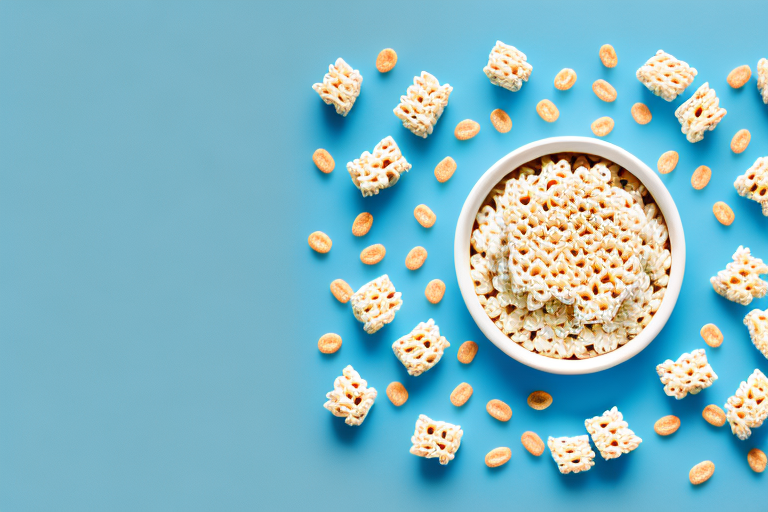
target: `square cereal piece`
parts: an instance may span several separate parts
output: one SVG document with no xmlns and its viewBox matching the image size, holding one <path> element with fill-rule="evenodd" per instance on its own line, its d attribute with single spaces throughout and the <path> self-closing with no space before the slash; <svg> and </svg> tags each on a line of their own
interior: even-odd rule
<svg viewBox="0 0 768 512">
<path fill-rule="evenodd" d="M 768 379 L 759 369 L 755 369 L 746 382 L 742 382 L 734 396 L 729 397 L 725 405 L 726 413 L 726 418 L 730 425 L 732 432 L 741 440 L 747 440 L 751 434 L 751 429 L 760 427 L 768 415 Z"/>
<path fill-rule="evenodd" d="M 401 293 L 397 292 L 389 277 L 385 274 L 361 287 L 350 299 L 355 318 L 364 324 L 365 333 L 373 334 L 387 324 L 394 320 L 395 314 L 400 308 L 402 304 Z"/>
<path fill-rule="evenodd" d="M 749 169 L 742 175 L 736 178 L 734 185 L 739 195 L 758 202 L 761 206 L 763 215 L 768 216 L 768 157 L 759 157 Z"/>
<path fill-rule="evenodd" d="M 756 309 L 746 315 L 743 321 L 747 327 L 752 341 L 755 347 L 768 359 L 768 309 L 764 311 Z"/>
<path fill-rule="evenodd" d="M 684 352 L 675 362 L 669 359 L 656 367 L 657 372 L 664 387 L 664 392 L 669 396 L 673 396 L 679 400 L 690 394 L 698 394 L 701 390 L 710 386 L 718 378 L 711 366 L 708 364 L 705 349 L 696 349 L 689 354 Z"/>
<path fill-rule="evenodd" d="M 434 421 L 425 415 L 421 414 L 416 423 L 414 435 L 412 437 L 412 446 L 409 452 L 420 457 L 431 458 L 439 458 L 440 464 L 445 465 L 454 459 L 455 454 L 458 450 L 463 432 L 459 425 L 455 425 L 441 421 Z"/>
<path fill-rule="evenodd" d="M 440 85 L 437 79 L 429 73 L 422 71 L 421 76 L 414 77 L 414 84 L 408 87 L 405 95 L 401 97 L 400 102 L 394 110 L 395 115 L 402 121 L 403 126 L 419 137 L 425 138 L 432 133 L 435 126 L 448 102 L 452 88 L 449 84 Z"/>
<path fill-rule="evenodd" d="M 768 61 L 766 58 L 762 58 L 758 61 L 757 68 L 757 88 L 761 95 L 764 104 L 768 104 Z"/>
<path fill-rule="evenodd" d="M 691 67 L 685 62 L 679 60 L 660 49 L 656 54 L 637 70 L 636 77 L 654 94 L 661 97 L 670 103 L 691 84 L 697 74 L 697 70 Z"/>
<path fill-rule="evenodd" d="M 328 400 L 323 406 L 335 415 L 334 416 L 346 418 L 345 423 L 351 426 L 360 426 L 365 419 L 377 396 L 377 391 L 372 387 L 367 387 L 367 382 L 360 377 L 359 373 L 354 370 L 352 366 L 348 365 L 343 370 L 343 375 L 336 378 L 334 382 L 334 389 L 325 395 Z"/>
<path fill-rule="evenodd" d="M 713 130 L 726 114 L 726 110 L 719 107 L 719 98 L 717 97 L 714 89 L 710 89 L 708 83 L 705 83 L 695 92 L 693 96 L 677 108 L 675 115 L 681 125 L 681 131 L 685 134 L 688 141 L 694 143 L 702 140 L 705 132 Z"/>
<path fill-rule="evenodd" d="M 752 256 L 749 248 L 739 246 L 733 257 L 733 261 L 727 264 L 726 268 L 710 279 L 713 289 L 720 295 L 731 301 L 744 305 L 750 304 L 754 298 L 762 298 L 768 294 L 768 283 L 760 278 L 760 274 L 768 274 L 768 266 L 760 259 Z"/>
<path fill-rule="evenodd" d="M 527 61 L 527 56 L 513 46 L 497 41 L 489 56 L 488 64 L 482 69 L 493 84 L 514 92 L 518 91 L 522 86 L 523 82 L 527 81 L 532 71 L 532 67 Z"/>
<path fill-rule="evenodd" d="M 324 77 L 322 83 L 315 83 L 312 87 L 320 96 L 325 103 L 334 106 L 337 113 L 346 116 L 350 111 L 359 95 L 363 79 L 358 70 L 352 69 L 342 58 L 338 58 L 335 64 L 329 65 L 329 71 Z"/>
<path fill-rule="evenodd" d="M 363 197 L 375 195 L 381 190 L 394 186 L 400 178 L 400 174 L 410 170 L 411 166 L 403 156 L 397 144 L 391 136 L 387 136 L 376 145 L 372 154 L 366 151 L 357 159 L 352 162 L 347 163 L 347 169 L 355 185 L 362 193 Z"/>
<path fill-rule="evenodd" d="M 410 376 L 418 376 L 435 366 L 440 360 L 444 351 L 450 344 L 445 337 L 440 336 L 439 328 L 432 318 L 425 322 L 421 322 L 408 334 L 395 341 L 392 346 L 395 355 L 406 368 Z"/>
<path fill-rule="evenodd" d="M 590 445 L 589 440 L 589 436 L 585 435 L 571 437 L 561 437 L 557 438 L 549 437 L 547 443 L 548 446 L 561 474 L 576 473 L 589 470 L 594 464 L 594 460 L 595 454 Z"/>
<path fill-rule="evenodd" d="M 593 442 L 605 460 L 616 458 L 637 448 L 642 441 L 628 426 L 627 422 L 623 420 L 623 416 L 615 406 L 610 410 L 604 412 L 602 416 L 597 416 L 585 421 L 585 425 L 592 438 Z"/>
</svg>

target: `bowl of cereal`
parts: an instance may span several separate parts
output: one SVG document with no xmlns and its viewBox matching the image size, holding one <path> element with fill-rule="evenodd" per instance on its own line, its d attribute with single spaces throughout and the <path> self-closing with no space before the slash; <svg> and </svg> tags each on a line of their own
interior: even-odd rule
<svg viewBox="0 0 768 512">
<path fill-rule="evenodd" d="M 514 359 L 533 368 L 556 374 L 584 374 L 604 370 L 626 361 L 644 349 L 660 332 L 674 308 L 681 287 L 685 264 L 685 244 L 681 220 L 672 197 L 657 175 L 638 158 L 616 145 L 586 137 L 554 137 L 530 143 L 507 154 L 484 173 L 468 195 L 458 219 L 454 246 L 455 266 L 461 294 L 474 321 L 489 340 Z"/>
</svg>

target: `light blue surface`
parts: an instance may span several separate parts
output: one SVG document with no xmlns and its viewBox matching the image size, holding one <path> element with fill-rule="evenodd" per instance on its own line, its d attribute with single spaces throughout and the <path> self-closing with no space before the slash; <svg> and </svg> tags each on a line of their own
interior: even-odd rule
<svg viewBox="0 0 768 512">
<path fill-rule="evenodd" d="M 754 76 L 742 90 L 732 90 L 724 80 L 731 68 L 766 57 L 768 3 L 758 2 L 422 3 L 24 3 L 0 1 L 0 510 L 73 510 L 594 510 L 765 511 L 768 507 L 768 473 L 754 474 L 745 461 L 750 447 L 768 450 L 768 427 L 759 428 L 746 443 L 702 421 L 703 406 L 723 403 L 756 367 L 768 372 L 767 361 L 751 344 L 741 318 L 753 307 L 768 308 L 768 298 L 742 308 L 715 295 L 707 279 L 725 266 L 739 243 L 768 260 L 768 222 L 754 202 L 738 197 L 731 183 L 759 156 L 768 153 L 768 108 L 759 100 Z M 659 155 L 672 148 L 681 154 L 677 170 L 663 177 L 682 214 L 688 252 L 685 281 L 677 306 L 662 334 L 639 356 L 609 371 L 581 377 L 555 376 L 528 369 L 501 353 L 476 329 L 459 296 L 452 261 L 453 231 L 460 207 L 476 179 L 496 160 L 522 144 L 553 135 L 591 135 L 590 122 L 606 114 L 617 121 L 608 138 L 655 167 Z M 548 453 L 534 459 L 518 441 L 525 429 L 556 436 L 584 434 L 583 420 L 616 404 L 644 443 L 632 454 L 607 462 L 599 458 L 587 474 L 560 476 Z M 707 355 L 719 378 L 711 388 L 679 402 L 663 394 L 654 365 L 704 345 L 697 332 L 707 321 L 720 325 L 726 341 Z M 372 337 L 328 291 L 330 281 L 340 276 L 356 287 L 387 272 L 405 300 L 394 322 Z M 404 130 L 391 111 L 415 75 L 424 69 L 455 88 L 434 134 L 424 141 Z M 394 188 L 364 200 L 351 183 L 344 164 L 391 134 L 414 167 Z M 418 378 L 409 377 L 390 351 L 393 340 L 431 316 L 452 344 L 439 366 Z M 363 427 L 351 428 L 322 408 L 326 393 L 346 364 L 352 364 L 380 394 Z M 633 74 L 659 47 L 692 64 L 700 74 L 682 97 L 670 104 L 648 93 Z M 407 453 L 419 413 L 461 424 L 465 433 L 457 458 L 446 467 Z M 706 80 L 714 87 L 729 115 L 699 144 L 686 142 L 672 111 Z M 337 115 L 310 89 L 339 55 L 363 74 L 362 93 L 347 119 Z M 481 70 L 497 38 L 521 48 L 534 67 L 532 77 L 517 94 L 491 85 Z M 718 467 L 712 480 L 697 488 L 688 483 L 688 469 L 708 458 Z M 494 471 L 484 466 L 483 455 L 496 446 L 511 446 L 512 462 Z M 483 409 L 490 398 L 504 399 L 515 412 L 509 424 L 495 421 Z M 670 438 L 660 438 L 651 429 L 656 418 L 677 414 L 684 425 Z M 307 248 L 307 235 L 321 229 L 333 237 L 333 250 L 323 257 Z M 360 249 L 375 242 L 387 246 L 385 261 L 371 268 L 358 261 Z M 375 56 L 385 46 L 398 50 L 398 65 L 386 76 L 374 70 Z M 309 157 L 318 146 L 330 150 L 337 168 L 330 176 L 318 172 Z M 454 156 L 459 168 L 449 183 L 437 184 L 432 169 L 446 155 Z M 374 213 L 374 227 L 364 239 L 351 236 L 350 223 L 361 210 Z M 327 331 L 343 336 L 343 349 L 329 357 L 317 352 L 317 338 Z M 408 250 L 418 244 L 430 251 L 424 268 L 410 273 L 402 264 Z M 474 397 L 460 410 L 450 404 L 448 394 L 462 380 L 474 385 Z M 561 110 L 558 122 L 546 125 L 533 110 L 541 98 L 551 98 Z M 555 403 L 542 413 L 528 408 L 524 400 L 535 388 L 550 391 Z M 428 203 L 439 217 L 432 230 L 421 229 L 411 213 L 418 203 Z M 447 282 L 445 299 L 434 307 L 422 296 L 426 283 L 435 277 Z M 729 228 L 716 223 L 710 208 L 719 199 L 733 206 L 737 220 Z M 452 129 L 465 117 L 481 122 L 478 138 L 457 142 Z M 488 119 L 494 108 L 505 108 L 515 123 L 510 134 L 496 133 Z M 555 91 L 552 78 L 563 67 L 574 67 L 579 79 L 571 91 Z M 468 338 L 479 342 L 479 355 L 469 367 L 458 364 L 455 350 Z M 411 399 L 396 409 L 384 395 L 392 380 L 404 381 Z M 701 163 L 712 167 L 713 179 L 705 190 L 693 191 L 689 175 Z M 601 77 L 618 89 L 618 101 L 604 104 L 589 89 Z M 741 127 L 752 131 L 752 143 L 741 156 L 729 151 L 730 138 Z M 635 124 L 628 111 L 638 101 L 648 104 L 655 118 L 647 127 Z M 614 70 L 600 65 L 598 48 L 613 43 L 620 61 Z"/>
</svg>

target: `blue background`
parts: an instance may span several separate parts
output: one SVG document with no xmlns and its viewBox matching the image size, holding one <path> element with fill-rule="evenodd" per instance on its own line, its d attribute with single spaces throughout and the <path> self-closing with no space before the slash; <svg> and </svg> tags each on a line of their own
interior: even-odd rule
<svg viewBox="0 0 768 512">
<path fill-rule="evenodd" d="M 731 183 L 768 149 L 768 109 L 756 92 L 756 63 L 767 51 L 768 2 L 657 2 L 342 3 L 334 2 L 280 3 L 24 3 L 0 1 L 0 510 L 354 510 L 432 509 L 764 511 L 768 508 L 768 473 L 754 474 L 745 458 L 752 446 L 768 451 L 768 426 L 744 442 L 702 421 L 701 411 L 707 403 L 721 404 L 756 367 L 768 372 L 767 361 L 751 344 L 741 318 L 753 307 L 768 308 L 768 297 L 745 308 L 716 296 L 708 281 L 743 243 L 768 260 L 768 221 L 756 203 L 738 197 Z M 461 205 L 476 179 L 501 156 L 525 143 L 555 135 L 591 135 L 590 122 L 603 115 L 613 116 L 617 126 L 606 139 L 638 155 L 653 169 L 660 154 L 672 148 L 681 154 L 677 170 L 663 177 L 681 211 L 688 251 L 686 276 L 677 307 L 661 335 L 636 358 L 609 371 L 574 378 L 532 371 L 501 353 L 477 330 L 459 295 L 452 260 L 453 232 Z M 644 442 L 637 451 L 581 474 L 560 476 L 549 454 L 534 458 L 519 444 L 522 431 L 534 430 L 543 438 L 584 434 L 583 420 L 616 405 Z M 719 379 L 711 388 L 678 402 L 664 395 L 654 365 L 704 345 L 698 331 L 707 321 L 716 323 L 726 336 L 721 348 L 706 350 Z M 387 272 L 405 300 L 394 322 L 372 337 L 329 292 L 329 282 L 340 276 L 355 288 Z M 391 112 L 414 76 L 424 69 L 455 88 L 434 134 L 424 141 L 407 132 Z M 391 134 L 414 167 L 394 188 L 365 200 L 351 183 L 344 164 Z M 422 377 L 410 378 L 390 350 L 393 340 L 431 316 L 452 344 L 439 365 Z M 334 379 L 350 363 L 380 394 L 363 427 L 352 429 L 321 407 Z M 635 79 L 635 70 L 661 47 L 699 70 L 694 84 L 671 105 L 652 95 Z M 418 414 L 461 424 L 466 433 L 456 459 L 446 467 L 407 453 Z M 687 143 L 672 112 L 707 80 L 729 114 L 700 144 Z M 310 89 L 340 55 L 365 77 L 361 94 L 348 118 L 339 116 Z M 497 38 L 520 48 L 533 65 L 532 77 L 517 94 L 491 85 L 481 70 Z M 716 475 L 703 486 L 691 487 L 687 471 L 705 458 L 716 462 Z M 680 416 L 683 427 L 668 439 L 655 435 L 652 423 L 666 413 Z M 484 466 L 483 455 L 496 446 L 512 447 L 512 462 L 494 471 Z M 335 242 L 329 255 L 318 255 L 308 248 L 306 238 L 314 230 L 325 230 Z M 504 399 L 515 413 L 508 424 L 495 421 L 483 409 L 490 398 Z M 384 262 L 369 268 L 358 261 L 360 249 L 375 242 L 388 247 Z M 394 408 L 383 392 L 392 380 L 403 381 L 411 395 L 404 407 Z M 375 71 L 375 55 L 387 46 L 399 52 L 397 67 L 385 76 Z M 482 124 L 480 135 L 464 143 L 453 138 L 454 125 L 468 117 Z M 341 334 L 344 346 L 333 356 L 319 354 L 316 340 L 327 331 Z M 726 86 L 728 71 L 749 63 L 754 77 L 741 91 Z M 551 392 L 555 404 L 541 413 L 528 408 L 524 399 L 536 388 Z M 336 171 L 324 176 L 314 167 L 310 154 L 322 146 L 336 159 Z M 373 230 L 364 238 L 353 238 L 350 223 L 361 210 L 374 214 Z M 463 409 L 450 405 L 449 393 L 462 380 L 474 385 L 474 395 Z M 422 292 L 432 278 L 444 279 L 448 289 L 441 304 L 429 305 Z M 418 203 L 430 205 L 439 219 L 431 230 L 420 228 L 411 214 Z M 717 223 L 710 210 L 717 199 L 732 205 L 737 219 L 729 228 Z M 563 67 L 575 68 L 579 80 L 570 91 L 555 91 L 552 78 Z M 506 109 L 515 124 L 507 135 L 494 131 L 488 117 L 494 108 Z M 430 251 L 425 267 L 410 273 L 402 261 L 416 244 Z M 469 367 L 457 363 L 456 350 L 468 338 L 479 342 L 479 355 Z M 616 103 L 601 103 L 590 89 L 601 77 L 619 90 Z M 690 175 L 702 163 L 713 168 L 712 182 L 702 192 L 691 189 Z M 438 184 L 432 170 L 448 154 L 459 166 L 450 182 Z M 742 127 L 752 131 L 752 143 L 741 156 L 729 151 L 730 138 Z M 547 125 L 533 109 L 545 97 L 560 108 L 560 120 Z M 641 127 L 629 115 L 638 100 L 650 106 L 654 121 Z M 606 70 L 597 57 L 603 43 L 615 45 L 619 66 Z"/>
</svg>

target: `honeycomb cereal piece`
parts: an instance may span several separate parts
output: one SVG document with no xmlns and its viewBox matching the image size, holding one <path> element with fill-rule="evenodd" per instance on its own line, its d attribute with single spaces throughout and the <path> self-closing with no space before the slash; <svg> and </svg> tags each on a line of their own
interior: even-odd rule
<svg viewBox="0 0 768 512">
<path fill-rule="evenodd" d="M 446 338 L 440 335 L 439 328 L 431 318 L 426 322 L 421 322 L 408 334 L 400 338 L 393 343 L 392 348 L 395 355 L 405 367 L 410 376 L 418 376 L 432 368 L 439 362 L 444 352 L 450 345 Z"/>
<path fill-rule="evenodd" d="M 320 171 L 327 174 L 332 172 L 335 167 L 335 162 L 333 158 L 327 150 L 321 148 L 316 150 L 313 154 L 312 159 L 315 164 Z"/>
<path fill-rule="evenodd" d="M 341 279 L 337 279 L 332 281 L 330 287 L 331 292 L 336 299 L 341 303 L 346 304 L 350 299 L 354 292 L 351 287 L 348 283 Z"/>
<path fill-rule="evenodd" d="M 617 93 L 614 87 L 606 81 L 601 79 L 597 79 L 593 84 L 592 88 L 597 97 L 603 101 L 608 102 L 614 102 L 617 98 Z"/>
<path fill-rule="evenodd" d="M 457 169 L 457 165 L 455 161 L 451 156 L 447 156 L 436 165 L 434 172 L 435 176 L 438 182 L 443 183 L 447 182 L 452 176 Z"/>
<path fill-rule="evenodd" d="M 435 304 L 439 303 L 442 299 L 444 295 L 446 287 L 443 281 L 439 279 L 432 279 L 427 285 L 425 289 L 425 296 L 430 303 Z"/>
<path fill-rule="evenodd" d="M 764 104 L 768 104 L 768 59 L 762 58 L 758 61 L 757 68 L 757 88 L 761 95 Z"/>
<path fill-rule="evenodd" d="M 373 216 L 368 212 L 361 212 L 355 219 L 352 226 L 352 232 L 354 236 L 359 237 L 366 235 L 372 227 L 373 220 Z"/>
<path fill-rule="evenodd" d="M 762 311 L 758 309 L 754 309 L 744 317 L 743 323 L 747 326 L 751 340 L 755 347 L 768 359 L 768 309 Z"/>
<path fill-rule="evenodd" d="M 654 94 L 661 97 L 665 100 L 671 102 L 692 83 L 697 73 L 696 69 L 689 66 L 686 62 L 680 61 L 660 49 L 656 54 L 637 70 L 636 77 Z"/>
<path fill-rule="evenodd" d="M 320 337 L 318 344 L 318 348 L 321 353 L 327 354 L 331 354 L 337 352 L 341 348 L 342 342 L 342 338 L 338 334 L 332 333 L 327 333 Z"/>
<path fill-rule="evenodd" d="M 600 47 L 599 56 L 601 61 L 605 67 L 612 68 L 616 66 L 618 62 L 617 55 L 613 46 L 609 44 L 606 44 Z"/>
<path fill-rule="evenodd" d="M 697 394 L 702 390 L 712 385 L 717 376 L 707 361 L 705 349 L 698 349 L 688 353 L 684 353 L 674 362 L 668 359 L 664 363 L 657 365 L 656 369 L 664 388 L 664 392 L 669 396 L 673 396 L 679 400 L 690 394 Z"/>
<path fill-rule="evenodd" d="M 555 105 L 548 99 L 544 99 L 539 102 L 536 107 L 536 111 L 543 120 L 550 123 L 555 122 L 559 117 L 559 111 Z"/>
<path fill-rule="evenodd" d="M 719 347 L 723 341 L 723 337 L 722 333 L 719 328 L 715 325 L 710 323 L 703 326 L 700 331 L 700 334 L 704 340 L 709 346 L 714 347 Z"/>
<path fill-rule="evenodd" d="M 732 209 L 724 202 L 718 200 L 713 206 L 713 213 L 718 221 L 723 225 L 728 226 L 732 224 L 735 219 L 735 215 Z"/>
<path fill-rule="evenodd" d="M 667 174 L 671 172 L 675 169 L 677 164 L 679 160 L 679 154 L 675 151 L 667 151 L 660 156 L 657 163 L 657 167 L 658 171 L 662 174 Z"/>
<path fill-rule="evenodd" d="M 768 294 L 768 283 L 758 277 L 762 274 L 768 274 L 768 266 L 761 259 L 753 257 L 749 249 L 739 246 L 733 257 L 733 261 L 727 264 L 726 268 L 710 279 L 713 289 L 720 295 L 731 301 L 744 305 L 750 304 L 754 298 L 762 298 Z"/>
<path fill-rule="evenodd" d="M 681 130 L 689 142 L 694 143 L 702 140 L 705 132 L 713 130 L 727 113 L 725 109 L 719 107 L 719 98 L 717 97 L 714 89 L 710 89 L 708 83 L 705 83 L 684 103 L 676 109 L 675 114 L 681 125 Z"/>
<path fill-rule="evenodd" d="M 389 384 L 386 390 L 386 395 L 395 406 L 398 407 L 402 406 L 408 399 L 408 393 L 406 389 L 402 383 L 394 381 Z"/>
<path fill-rule="evenodd" d="M 572 69 L 568 68 L 564 68 L 557 74 L 554 80 L 554 85 L 556 89 L 561 90 L 566 90 L 570 89 L 574 85 L 577 80 L 577 76 L 576 72 Z"/>
<path fill-rule="evenodd" d="M 735 180 L 734 186 L 740 196 L 756 201 L 761 205 L 763 215 L 768 216 L 768 156 L 764 157 L 759 157 L 749 169 Z"/>
<path fill-rule="evenodd" d="M 411 166 L 403 156 L 397 144 L 391 136 L 387 136 L 376 145 L 372 154 L 366 151 L 357 159 L 352 162 L 347 163 L 347 169 L 355 185 L 362 193 L 363 197 L 375 195 L 381 190 L 394 186 L 400 178 L 401 174 L 410 170 Z"/>
<path fill-rule="evenodd" d="M 419 224 L 426 228 L 431 228 L 434 224 L 436 220 L 436 216 L 432 210 L 427 206 L 423 204 L 419 204 L 414 210 L 414 216 Z"/>
<path fill-rule="evenodd" d="M 737 89 L 742 87 L 750 80 L 751 76 L 751 68 L 747 65 L 743 65 L 737 67 L 730 72 L 727 77 L 727 83 L 733 88 Z"/>
<path fill-rule="evenodd" d="M 644 125 L 649 123 L 652 119 L 652 115 L 649 109 L 645 104 L 641 103 L 634 103 L 631 109 L 631 114 L 634 120 L 639 124 Z"/>
<path fill-rule="evenodd" d="M 375 388 L 367 386 L 367 382 L 360 377 L 359 373 L 354 370 L 352 366 L 348 365 L 343 369 L 342 376 L 335 378 L 334 389 L 325 395 L 328 400 L 323 406 L 338 417 L 345 417 L 345 423 L 351 426 L 360 426 L 365 419 L 377 396 Z"/>
<path fill-rule="evenodd" d="M 760 427 L 768 415 L 768 379 L 759 369 L 755 369 L 746 382 L 742 381 L 734 396 L 729 397 L 725 406 L 726 412 L 726 418 L 730 425 L 732 432 L 741 440 L 747 440 L 751 434 L 751 429 Z"/>
<path fill-rule="evenodd" d="M 379 53 L 376 60 L 376 67 L 378 71 L 382 73 L 386 73 L 392 70 L 395 66 L 397 62 L 397 54 L 394 50 L 390 48 L 386 48 Z"/>
<path fill-rule="evenodd" d="M 518 50 L 513 46 L 497 41 L 489 56 L 488 64 L 482 69 L 490 80 L 492 84 L 502 87 L 510 91 L 515 92 L 521 88 L 523 83 L 527 81 L 532 71 L 532 67 L 527 61 L 526 55 Z"/>
<path fill-rule="evenodd" d="M 614 128 L 614 120 L 607 116 L 596 119 L 591 125 L 591 129 L 596 136 L 603 137 L 607 136 Z"/>
<path fill-rule="evenodd" d="M 623 420 L 623 416 L 614 405 L 612 409 L 604 412 L 602 416 L 597 416 L 585 421 L 585 426 L 592 438 L 593 442 L 605 460 L 613 459 L 630 452 L 637 448 L 642 441 L 628 426 L 627 422 Z"/>
<path fill-rule="evenodd" d="M 490 119 L 492 124 L 497 131 L 501 133 L 506 133 L 510 131 L 512 127 L 512 121 L 510 117 L 504 110 L 500 109 L 496 109 L 491 112 Z"/>
<path fill-rule="evenodd" d="M 691 179 L 691 183 L 694 189 L 700 190 L 707 186 L 711 178 L 712 172 L 710 168 L 705 165 L 701 165 L 696 169 L 692 175 Z"/>
<path fill-rule="evenodd" d="M 361 287 L 350 299 L 354 316 L 359 321 L 364 323 L 363 327 L 366 333 L 373 334 L 387 324 L 394 320 L 395 314 L 400 308 L 402 304 L 401 293 L 397 292 L 389 277 L 385 274 Z"/>
<path fill-rule="evenodd" d="M 449 84 L 440 85 L 437 79 L 429 73 L 422 71 L 421 75 L 414 78 L 414 84 L 408 87 L 405 95 L 401 96 L 400 103 L 394 108 L 394 113 L 402 121 L 403 126 L 419 137 L 425 138 L 432 133 L 435 126 L 448 102 L 452 88 Z"/>
<path fill-rule="evenodd" d="M 438 458 L 441 465 L 445 465 L 454 459 L 455 455 L 459 448 L 461 439 L 463 432 L 459 425 L 455 425 L 441 421 L 434 421 L 425 415 L 421 414 L 416 423 L 414 435 L 412 437 L 412 446 L 409 452 L 420 457 L 431 458 Z"/>
<path fill-rule="evenodd" d="M 561 437 L 557 438 L 549 437 L 547 443 L 553 458 L 556 463 L 561 474 L 576 473 L 589 470 L 594 464 L 594 460 L 595 454 L 591 448 L 589 441 L 589 436 L 585 435 L 571 437 Z"/>
<path fill-rule="evenodd" d="M 477 122 L 470 119 L 466 119 L 458 123 L 455 129 L 454 133 L 455 137 L 459 140 L 468 140 L 474 137 L 478 134 L 480 130 L 480 126 Z"/>
<path fill-rule="evenodd" d="M 358 70 L 352 69 L 342 58 L 338 58 L 334 64 L 329 66 L 329 71 L 324 77 L 322 83 L 316 83 L 312 87 L 326 104 L 334 106 L 338 114 L 345 116 L 350 112 L 356 100 L 359 95 L 363 79 Z"/>
<path fill-rule="evenodd" d="M 311 248 L 317 252 L 322 254 L 327 253 L 331 250 L 332 245 L 332 241 L 328 235 L 321 231 L 314 231 L 308 238 L 308 243 Z"/>
<path fill-rule="evenodd" d="M 744 152 L 747 148 L 751 140 L 751 133 L 746 129 L 741 129 L 736 133 L 732 139 L 730 146 L 732 151 L 737 154 Z"/>
</svg>

